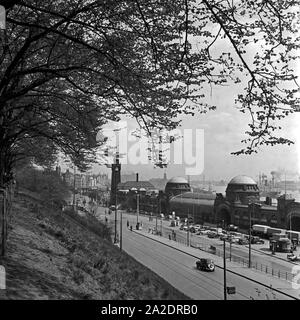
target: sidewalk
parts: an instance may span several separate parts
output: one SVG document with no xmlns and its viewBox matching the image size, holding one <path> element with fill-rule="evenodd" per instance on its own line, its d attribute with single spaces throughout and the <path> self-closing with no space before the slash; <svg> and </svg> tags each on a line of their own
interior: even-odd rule
<svg viewBox="0 0 300 320">
<path fill-rule="evenodd" d="M 226 259 L 227 271 L 232 272 L 241 276 L 252 280 L 268 287 L 271 289 L 277 289 L 284 293 L 285 293 L 296 298 L 296 299 L 300 299 L 300 290 L 293 289 L 291 283 L 271 276 L 270 275 L 259 272 L 254 269 L 250 269 L 246 266 L 242 266 L 232 262 Z M 195 258 L 203 257 L 212 258 L 215 262 L 216 266 L 223 267 L 223 258 L 207 252 L 201 251 L 198 249 L 186 246 L 182 244 L 166 238 L 149 233 L 145 230 L 132 230 L 135 232 L 164 244 L 172 247 L 176 249 L 187 253 L 191 255 L 195 256 Z"/>
<path fill-rule="evenodd" d="M 287 258 L 287 254 L 289 253 L 283 252 L 277 252 L 273 255 L 270 249 L 264 244 L 265 245 L 255 245 L 255 247 L 251 246 L 251 249 L 264 254 L 272 256 L 274 258 L 276 258 L 285 261 L 289 261 Z M 300 256 L 300 247 L 298 246 L 297 245 L 297 249 L 292 252 L 297 256 Z M 294 264 L 300 264 L 300 261 L 295 261 Z M 249 248 L 248 244 L 244 247 Z"/>
</svg>

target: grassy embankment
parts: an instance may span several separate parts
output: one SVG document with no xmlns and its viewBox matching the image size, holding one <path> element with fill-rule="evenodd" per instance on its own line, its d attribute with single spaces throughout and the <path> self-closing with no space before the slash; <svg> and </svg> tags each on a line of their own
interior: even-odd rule
<svg viewBox="0 0 300 320">
<path fill-rule="evenodd" d="M 113 245 L 110 240 L 109 230 L 92 216 L 83 217 L 66 215 L 43 206 L 31 198 L 19 196 L 14 200 L 11 224 L 9 232 L 7 254 L 5 258 L 0 259 L 0 264 L 5 266 L 7 274 L 7 290 L 0 290 L 0 299 L 110 299 L 114 300 L 137 299 L 143 300 L 148 299 L 186 299 L 186 297 L 171 286 L 161 278 Z"/>
</svg>

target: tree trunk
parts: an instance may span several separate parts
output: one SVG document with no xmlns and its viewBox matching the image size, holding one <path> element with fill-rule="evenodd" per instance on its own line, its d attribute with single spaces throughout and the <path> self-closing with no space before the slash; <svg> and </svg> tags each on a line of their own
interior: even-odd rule
<svg viewBox="0 0 300 320">
<path fill-rule="evenodd" d="M 8 221 L 7 219 L 9 214 L 8 210 L 9 210 L 10 206 L 8 203 L 8 198 L 9 186 L 10 180 L 12 176 L 11 176 L 8 153 L 4 151 L 5 143 L 2 143 L 0 150 L 0 234 L 1 232 L 0 239 L 0 256 L 4 256 L 6 252 L 7 227 Z"/>
</svg>

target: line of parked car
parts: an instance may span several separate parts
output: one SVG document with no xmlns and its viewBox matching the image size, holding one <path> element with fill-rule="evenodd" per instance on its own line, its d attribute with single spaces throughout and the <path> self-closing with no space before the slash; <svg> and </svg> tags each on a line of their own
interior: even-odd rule
<svg viewBox="0 0 300 320">
<path fill-rule="evenodd" d="M 242 245 L 246 245 L 249 244 L 249 235 L 247 235 L 234 231 L 225 230 L 221 228 L 216 228 L 207 226 L 195 225 L 188 226 L 182 223 L 179 229 L 184 231 L 188 231 L 197 235 L 205 235 L 209 238 L 218 238 L 223 241 L 225 238 L 225 241 Z M 264 240 L 257 236 L 251 236 L 251 244 L 264 244 Z"/>
</svg>

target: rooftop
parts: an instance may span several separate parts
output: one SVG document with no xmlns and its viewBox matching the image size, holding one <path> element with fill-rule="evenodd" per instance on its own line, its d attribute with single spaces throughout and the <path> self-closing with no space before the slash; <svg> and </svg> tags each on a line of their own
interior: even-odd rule
<svg viewBox="0 0 300 320">
<path fill-rule="evenodd" d="M 133 188 L 139 189 L 143 188 L 147 190 L 151 189 L 151 190 L 155 189 L 153 185 L 148 181 L 129 181 L 122 183 L 122 182 L 118 184 L 118 190 L 130 190 Z"/>
<path fill-rule="evenodd" d="M 208 193 L 199 193 L 189 192 L 185 192 L 180 195 L 176 195 L 173 199 L 199 199 L 214 200 L 216 198 L 216 194 L 212 192 Z"/>
<path fill-rule="evenodd" d="M 169 183 L 184 183 L 188 184 L 188 182 L 185 178 L 181 177 L 175 177 L 171 178 L 168 182 Z"/>
<path fill-rule="evenodd" d="M 239 175 L 231 179 L 231 182 L 230 180 L 229 185 L 231 184 L 235 184 L 252 185 L 257 185 L 257 184 L 251 177 L 244 175 Z"/>
</svg>

